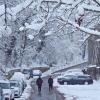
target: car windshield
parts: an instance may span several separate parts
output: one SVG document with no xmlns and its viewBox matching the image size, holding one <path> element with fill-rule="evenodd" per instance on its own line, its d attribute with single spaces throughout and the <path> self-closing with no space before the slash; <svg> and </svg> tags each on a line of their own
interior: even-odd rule
<svg viewBox="0 0 100 100">
<path fill-rule="evenodd" d="M 90 78 L 90 76 L 78 76 L 78 78 Z"/>
<path fill-rule="evenodd" d="M 39 70 L 33 70 L 33 73 L 37 73 L 38 74 L 42 72 Z"/>
<path fill-rule="evenodd" d="M 17 87 L 18 87 L 18 83 L 14 82 L 11 82 L 10 84 L 11 88 L 12 86 Z"/>
<path fill-rule="evenodd" d="M 3 89 L 9 89 L 10 88 L 10 84 L 8 83 L 0 83 L 0 87 Z"/>
<path fill-rule="evenodd" d="M 26 74 L 30 73 L 30 70 L 25 69 L 24 68 L 23 73 Z"/>
<path fill-rule="evenodd" d="M 67 75 L 63 77 L 67 78 L 65 79 L 70 79 L 75 77 L 72 75 Z"/>
</svg>

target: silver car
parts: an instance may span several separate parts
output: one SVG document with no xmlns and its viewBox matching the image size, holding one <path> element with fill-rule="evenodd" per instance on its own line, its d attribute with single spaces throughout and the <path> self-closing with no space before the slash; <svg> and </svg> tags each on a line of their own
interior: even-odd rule
<svg viewBox="0 0 100 100">
<path fill-rule="evenodd" d="M 10 87 L 10 82 L 7 80 L 0 80 L 0 86 L 2 90 L 2 98 L 1 96 L 2 100 L 14 100 L 14 92 Z"/>
<path fill-rule="evenodd" d="M 16 80 L 10 80 L 10 83 L 11 89 L 15 90 L 14 91 L 14 97 L 20 97 L 22 94 L 23 90 L 21 82 L 20 82 Z"/>
</svg>

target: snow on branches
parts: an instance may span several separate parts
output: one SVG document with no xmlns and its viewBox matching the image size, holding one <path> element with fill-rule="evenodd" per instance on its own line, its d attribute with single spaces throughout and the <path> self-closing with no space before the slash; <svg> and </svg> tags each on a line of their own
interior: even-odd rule
<svg viewBox="0 0 100 100">
<path fill-rule="evenodd" d="M 84 14 L 84 8 L 80 6 L 79 6 L 77 10 L 77 14 L 75 16 L 75 22 L 80 26 L 83 20 Z"/>
</svg>

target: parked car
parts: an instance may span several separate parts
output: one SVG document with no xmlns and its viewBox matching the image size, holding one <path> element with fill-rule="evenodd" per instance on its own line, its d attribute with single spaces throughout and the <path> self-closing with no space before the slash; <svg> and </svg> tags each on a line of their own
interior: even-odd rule
<svg viewBox="0 0 100 100">
<path fill-rule="evenodd" d="M 57 79 L 58 83 L 62 85 L 65 84 L 73 84 L 71 85 L 78 84 L 93 84 L 93 80 L 90 75 L 67 75 L 60 77 Z"/>
<path fill-rule="evenodd" d="M 14 91 L 14 97 L 20 97 L 22 94 L 23 90 L 23 86 L 21 82 L 17 80 L 10 80 L 10 83 L 11 89 L 15 90 Z"/>
<path fill-rule="evenodd" d="M 69 75 L 84 75 L 84 74 L 81 69 L 71 69 L 67 71 L 66 71 L 61 74 L 62 76 Z"/>
<path fill-rule="evenodd" d="M 15 80 L 19 81 L 22 85 L 22 90 L 24 90 L 26 86 L 26 79 L 25 75 L 20 72 L 15 72 L 13 76 L 12 76 L 10 80 Z"/>
<path fill-rule="evenodd" d="M 25 76 L 27 79 L 32 78 L 33 78 L 33 74 L 32 70 L 28 68 L 24 68 L 22 72 Z"/>
<path fill-rule="evenodd" d="M 7 80 L 0 80 L 0 86 L 2 90 L 2 98 L 1 96 L 2 100 L 14 100 L 14 92 L 10 87 L 10 82 Z"/>
<path fill-rule="evenodd" d="M 2 100 L 2 94 L 3 92 L 1 86 L 0 88 L 0 100 Z"/>
<path fill-rule="evenodd" d="M 33 70 L 33 76 L 42 76 L 42 72 L 39 70 Z"/>
</svg>

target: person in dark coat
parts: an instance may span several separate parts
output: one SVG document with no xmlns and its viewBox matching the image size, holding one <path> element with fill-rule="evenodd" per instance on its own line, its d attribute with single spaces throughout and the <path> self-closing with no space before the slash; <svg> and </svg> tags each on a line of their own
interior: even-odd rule
<svg viewBox="0 0 100 100">
<path fill-rule="evenodd" d="M 41 93 L 41 89 L 43 81 L 41 77 L 39 75 L 39 77 L 36 81 L 37 87 L 38 85 L 38 89 L 39 95 Z"/>
<path fill-rule="evenodd" d="M 49 91 L 51 91 L 53 88 L 53 78 L 50 76 L 48 80 L 49 87 Z"/>
</svg>

